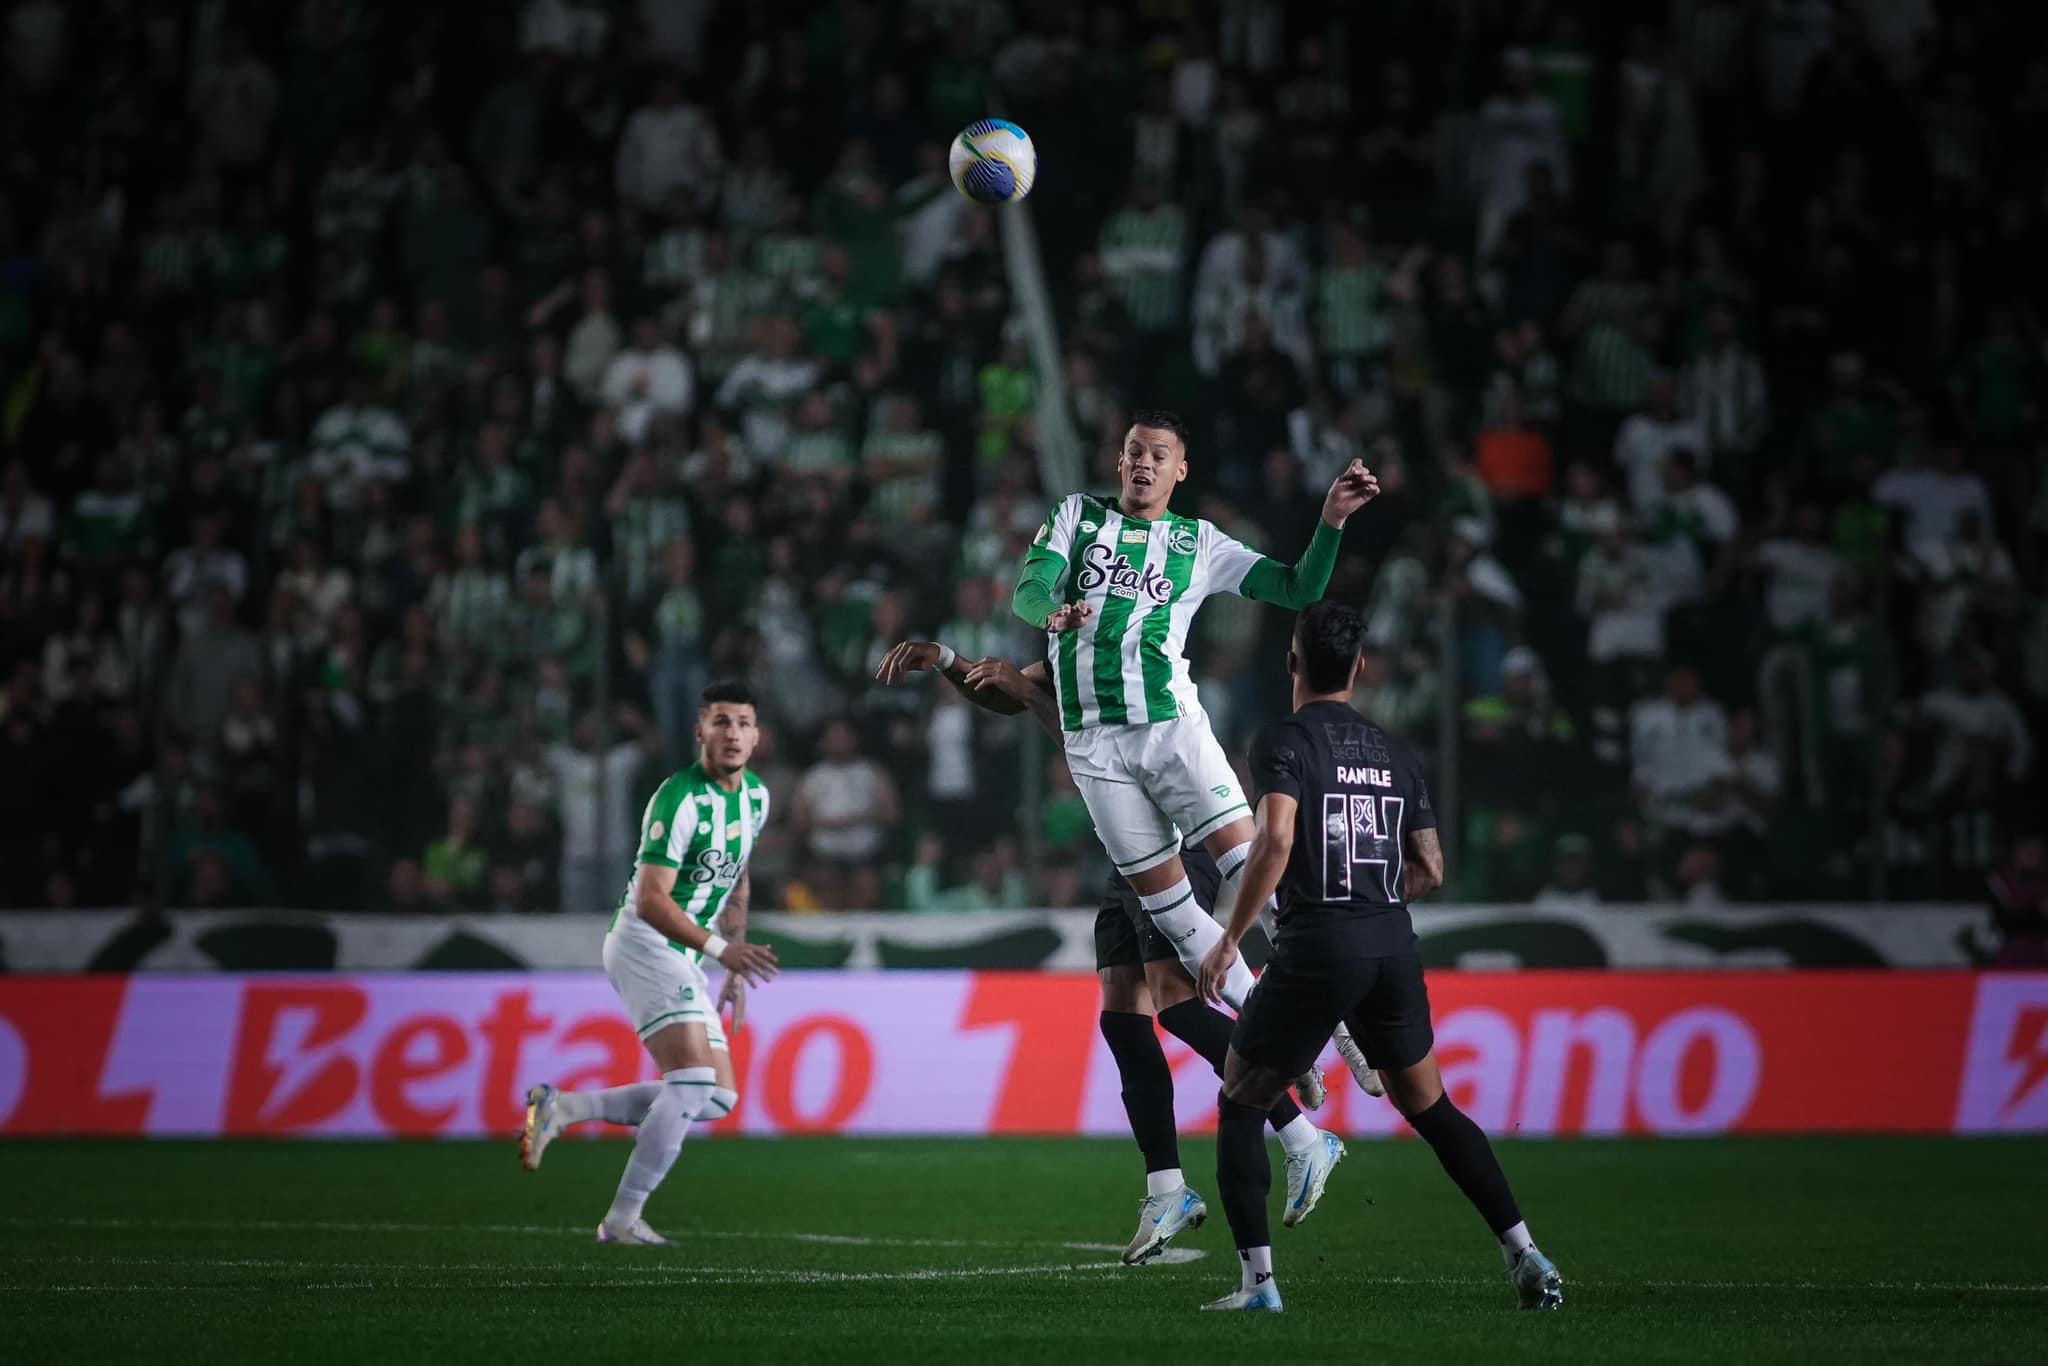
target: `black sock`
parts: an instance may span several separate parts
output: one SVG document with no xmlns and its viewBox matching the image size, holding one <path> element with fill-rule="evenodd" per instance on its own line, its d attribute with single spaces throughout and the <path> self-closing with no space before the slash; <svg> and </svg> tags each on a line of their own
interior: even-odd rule
<svg viewBox="0 0 2048 1366">
<path fill-rule="evenodd" d="M 1483 1130 L 1454 1105 L 1447 1092 L 1434 1105 L 1408 1120 L 1416 1132 L 1431 1146 L 1444 1169 L 1486 1221 L 1496 1237 L 1523 1220 L 1513 1193 Z"/>
<path fill-rule="evenodd" d="M 1099 1022 L 1100 1031 L 1110 1049 L 1119 1072 L 1123 1101 L 1134 1137 L 1144 1157 L 1147 1173 L 1174 1169 L 1180 1167 L 1174 1111 L 1172 1074 L 1154 1029 L 1152 1017 L 1136 1013 L 1102 1011 Z"/>
<path fill-rule="evenodd" d="M 1241 1249 L 1271 1245 L 1268 1203 L 1271 1180 L 1270 1163 L 1260 1126 L 1266 1115 L 1260 1110 L 1237 1103 L 1219 1094 L 1218 1161 L 1218 1183 L 1221 1201 L 1237 1247 Z"/>
<path fill-rule="evenodd" d="M 1191 998 L 1161 1011 L 1158 1018 L 1162 1026 L 1207 1061 L 1220 1079 L 1234 1029 L 1234 1021 L 1200 1000 Z M 1266 1115 L 1274 1131 L 1278 1131 L 1302 1113 L 1290 1095 L 1284 1093 Z"/>
</svg>

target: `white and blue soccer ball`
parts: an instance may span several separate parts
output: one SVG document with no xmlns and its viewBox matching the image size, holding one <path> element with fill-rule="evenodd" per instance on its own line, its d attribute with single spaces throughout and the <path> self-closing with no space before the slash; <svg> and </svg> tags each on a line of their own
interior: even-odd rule
<svg viewBox="0 0 2048 1366">
<path fill-rule="evenodd" d="M 1029 135 L 1014 123 L 990 117 L 970 125 L 957 136 L 949 151 L 949 169 L 954 185 L 963 195 L 982 204 L 998 204 L 1021 201 L 1030 191 L 1035 180 L 1037 161 L 1035 149 Z"/>
</svg>

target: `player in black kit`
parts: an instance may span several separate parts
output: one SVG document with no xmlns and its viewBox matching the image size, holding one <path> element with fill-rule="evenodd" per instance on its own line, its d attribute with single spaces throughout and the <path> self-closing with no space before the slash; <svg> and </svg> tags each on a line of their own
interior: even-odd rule
<svg viewBox="0 0 2048 1366">
<path fill-rule="evenodd" d="M 1524 1310 L 1561 1307 L 1561 1277 L 1531 1238 L 1485 1133 L 1446 1094 L 1434 1050 L 1431 1016 L 1408 905 L 1443 882 L 1443 858 L 1423 774 L 1413 754 L 1350 706 L 1364 635 L 1363 619 L 1347 606 L 1325 600 L 1307 609 L 1297 623 L 1289 659 L 1295 711 L 1258 733 L 1251 754 L 1257 832 L 1241 889 L 1223 938 L 1201 964 L 1201 993 L 1213 1000 L 1261 906 L 1278 891 L 1278 931 L 1271 961 L 1239 1016 L 1226 1060 L 1218 1130 L 1220 1195 L 1242 1260 L 1242 1286 L 1204 1309 L 1280 1311 L 1283 1303 L 1273 1277 L 1267 1207 L 1271 1171 L 1257 1130 L 1265 1108 L 1342 1021 L 1373 1060 L 1392 1100 L 1497 1236 Z"/>
<path fill-rule="evenodd" d="M 1180 1232 L 1200 1227 L 1207 1217 L 1207 1202 L 1186 1184 L 1178 1152 L 1172 1072 L 1155 1030 L 1154 1019 L 1221 1073 L 1234 1022 L 1199 999 L 1175 947 L 1156 927 L 1127 881 L 1112 873 L 1102 893 L 1095 926 L 1096 958 L 1103 993 L 1098 1027 L 1118 1070 L 1125 1109 L 1146 1166 L 1146 1191 L 1137 1232 L 1122 1256 L 1132 1266 L 1157 1258 Z M 916 671 L 935 670 L 979 708 L 1009 716 L 1028 711 L 1057 740 L 1061 726 L 1043 661 L 1021 668 L 997 659 L 969 661 L 939 643 L 911 641 L 892 647 L 876 673 L 879 681 L 892 686 Z M 1325 1095 L 1322 1075 L 1313 1057 L 1279 1090 L 1264 1116 L 1286 1152 L 1290 1227 L 1312 1212 L 1344 1150 L 1341 1141 L 1310 1123 L 1301 1108 L 1318 1109 Z M 1221 878 L 1213 860 L 1197 846 L 1182 851 L 1196 901 L 1206 914 L 1213 906 Z M 1362 1054 L 1351 1064 L 1361 1077 L 1378 1082 Z M 1301 1097 L 1301 1107 L 1285 1093 L 1291 1084 Z M 969 685 L 969 671 L 984 682 Z"/>
</svg>

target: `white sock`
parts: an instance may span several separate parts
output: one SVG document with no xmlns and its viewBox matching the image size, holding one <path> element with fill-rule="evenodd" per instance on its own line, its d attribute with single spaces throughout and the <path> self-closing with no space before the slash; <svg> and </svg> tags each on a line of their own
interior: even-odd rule
<svg viewBox="0 0 2048 1366">
<path fill-rule="evenodd" d="M 1139 895 L 1140 904 L 1159 932 L 1174 945 L 1178 958 L 1190 976 L 1198 978 L 1201 962 L 1208 952 L 1223 936 L 1222 928 L 1210 913 L 1203 910 L 1195 900 L 1191 884 L 1184 877 L 1162 892 Z M 1227 975 L 1223 991 L 1225 1001 L 1240 1011 L 1255 982 L 1249 969 L 1240 958 Z"/>
<path fill-rule="evenodd" d="M 1321 1139 L 1321 1132 L 1304 1114 L 1298 1114 L 1287 1125 L 1277 1131 L 1277 1136 L 1284 1150 L 1291 1155 L 1312 1150 Z"/>
<path fill-rule="evenodd" d="M 1216 860 L 1222 878 L 1218 893 L 1218 909 L 1225 915 L 1233 914 L 1242 887 L 1244 868 L 1249 856 L 1250 843 L 1246 842 L 1228 850 Z M 1268 915 L 1276 909 L 1276 902 L 1270 896 L 1261 909 L 1262 916 Z M 1255 980 L 1251 977 L 1249 969 L 1245 969 L 1243 990 L 1247 995 Z M 1232 1001 L 1233 1006 L 1242 1010 L 1242 1001 Z"/>
<path fill-rule="evenodd" d="M 724 1087 L 714 1087 L 709 1091 L 705 1106 L 696 1118 L 699 1123 L 711 1122 L 729 1116 L 738 1103 L 738 1093 L 732 1089 Z"/>
<path fill-rule="evenodd" d="M 628 1224 L 641 1216 L 647 1199 L 659 1185 L 677 1157 L 694 1116 L 700 1111 L 715 1083 L 715 1071 L 709 1067 L 694 1067 L 665 1072 L 661 1089 L 640 1120 L 631 1155 L 605 1222 L 615 1226 Z"/>
<path fill-rule="evenodd" d="M 563 1092 L 557 1098 L 557 1108 L 565 1124 L 599 1121 L 628 1126 L 637 1126 L 663 1088 L 663 1082 L 648 1081 L 583 1093 Z"/>
<path fill-rule="evenodd" d="M 1511 1269 L 1522 1252 L 1535 1246 L 1524 1221 L 1516 1224 L 1499 1235 L 1500 1246 L 1507 1266 Z"/>
<path fill-rule="evenodd" d="M 1242 1289 L 1253 1290 L 1261 1283 L 1273 1280 L 1272 1255 L 1271 1246 L 1267 1245 L 1240 1250 L 1242 1282 Z"/>
<path fill-rule="evenodd" d="M 1183 1169 L 1175 1168 L 1147 1173 L 1146 1177 L 1147 1197 L 1169 1194 L 1182 1189 L 1185 1185 Z"/>
</svg>

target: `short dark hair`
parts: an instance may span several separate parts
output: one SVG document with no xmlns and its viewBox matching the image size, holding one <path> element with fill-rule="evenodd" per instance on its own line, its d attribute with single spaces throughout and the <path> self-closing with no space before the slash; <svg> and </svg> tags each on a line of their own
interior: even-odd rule
<svg viewBox="0 0 2048 1366">
<path fill-rule="evenodd" d="M 1322 694 L 1342 692 L 1351 685 L 1354 669 L 1365 641 L 1365 621 L 1359 612 L 1346 604 L 1325 600 L 1311 605 L 1298 618 L 1293 639 L 1299 675 L 1312 691 Z"/>
<path fill-rule="evenodd" d="M 1136 409 L 1131 416 L 1131 426 L 1172 432 L 1178 437 L 1184 447 L 1188 445 L 1188 433 L 1184 421 L 1177 413 L 1163 409 Z"/>
<path fill-rule="evenodd" d="M 700 710 L 706 710 L 715 705 L 726 704 L 756 706 L 753 690 L 745 683 L 737 680 L 716 681 L 705 688 L 701 696 Z"/>
</svg>

